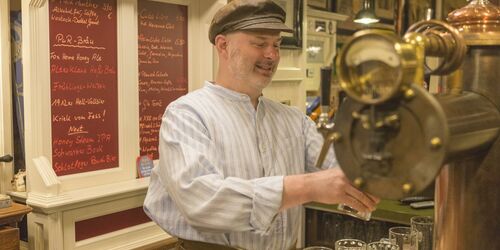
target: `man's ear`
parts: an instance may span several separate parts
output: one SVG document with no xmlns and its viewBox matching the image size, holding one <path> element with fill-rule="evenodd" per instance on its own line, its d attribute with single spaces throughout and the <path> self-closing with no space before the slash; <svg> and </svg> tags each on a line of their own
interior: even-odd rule
<svg viewBox="0 0 500 250">
<path fill-rule="evenodd" d="M 228 55 L 228 49 L 227 51 L 228 43 L 229 41 L 227 36 L 225 35 L 220 34 L 215 37 L 215 46 L 219 54 L 219 56 L 227 57 Z"/>
</svg>

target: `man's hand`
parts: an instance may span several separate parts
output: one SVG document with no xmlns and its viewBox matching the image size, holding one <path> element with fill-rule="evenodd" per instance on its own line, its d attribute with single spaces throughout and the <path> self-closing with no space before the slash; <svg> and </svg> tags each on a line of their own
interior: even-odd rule
<svg viewBox="0 0 500 250">
<path fill-rule="evenodd" d="M 281 209 L 282 210 L 298 205 L 313 201 L 328 204 L 337 204 L 342 203 L 362 212 L 370 212 L 374 210 L 376 205 L 380 200 L 373 196 L 362 192 L 354 187 L 339 167 L 334 168 L 313 173 L 289 176 L 285 176 L 284 181 L 284 188 Z"/>
</svg>

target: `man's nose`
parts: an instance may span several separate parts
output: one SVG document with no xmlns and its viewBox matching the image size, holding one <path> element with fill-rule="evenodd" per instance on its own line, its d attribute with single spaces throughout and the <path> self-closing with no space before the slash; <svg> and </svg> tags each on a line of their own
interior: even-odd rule
<svg viewBox="0 0 500 250">
<path fill-rule="evenodd" d="M 271 60 L 275 60 L 279 59 L 279 48 L 273 47 L 275 46 L 271 46 L 267 48 L 265 52 L 265 57 Z"/>
</svg>

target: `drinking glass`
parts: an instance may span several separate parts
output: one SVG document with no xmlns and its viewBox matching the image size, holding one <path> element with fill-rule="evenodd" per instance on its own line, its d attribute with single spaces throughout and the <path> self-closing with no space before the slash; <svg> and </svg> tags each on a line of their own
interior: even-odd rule
<svg viewBox="0 0 500 250">
<path fill-rule="evenodd" d="M 337 240 L 335 243 L 335 250 L 366 250 L 366 243 L 360 240 L 354 239 L 340 239 L 342 240 Z"/>
<path fill-rule="evenodd" d="M 412 231 L 410 227 L 403 227 L 399 226 L 397 227 L 391 227 L 389 230 L 389 239 L 391 243 L 396 244 L 399 248 L 401 250 L 412 250 L 412 241 L 414 246 L 415 245 L 416 239 L 415 240 L 415 235 L 412 235 Z"/>
<path fill-rule="evenodd" d="M 432 218 L 428 216 L 415 216 L 410 219 L 412 232 L 416 238 L 415 250 L 433 250 L 433 229 L 434 223 Z"/>
<path fill-rule="evenodd" d="M 373 242 L 368 244 L 367 246 L 367 250 L 400 250 L 399 246 L 395 244 L 389 242 L 383 241 L 379 241 L 377 242 Z"/>
<path fill-rule="evenodd" d="M 367 221 L 369 221 L 371 217 L 371 212 L 362 212 L 355 210 L 357 209 L 351 208 L 351 207 L 341 203 L 342 204 L 339 204 L 337 208 L 341 211 L 345 213 L 347 215 L 360 219 Z"/>
<path fill-rule="evenodd" d="M 309 246 L 311 247 L 307 247 L 302 250 L 334 250 L 332 249 L 327 247 L 321 246 Z"/>
</svg>

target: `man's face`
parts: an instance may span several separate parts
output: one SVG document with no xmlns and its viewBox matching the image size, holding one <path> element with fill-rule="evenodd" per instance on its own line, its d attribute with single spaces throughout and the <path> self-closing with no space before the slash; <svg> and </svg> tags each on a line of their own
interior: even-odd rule
<svg viewBox="0 0 500 250">
<path fill-rule="evenodd" d="M 278 31 L 268 31 L 260 30 L 258 31 L 253 31 L 237 32 L 228 34 L 229 43 L 228 44 L 228 54 L 229 52 L 228 65 L 229 69 L 233 77 L 241 83 L 251 85 L 247 87 L 255 88 L 261 91 L 270 83 L 278 65 L 280 59 L 279 50 L 281 38 Z"/>
</svg>

